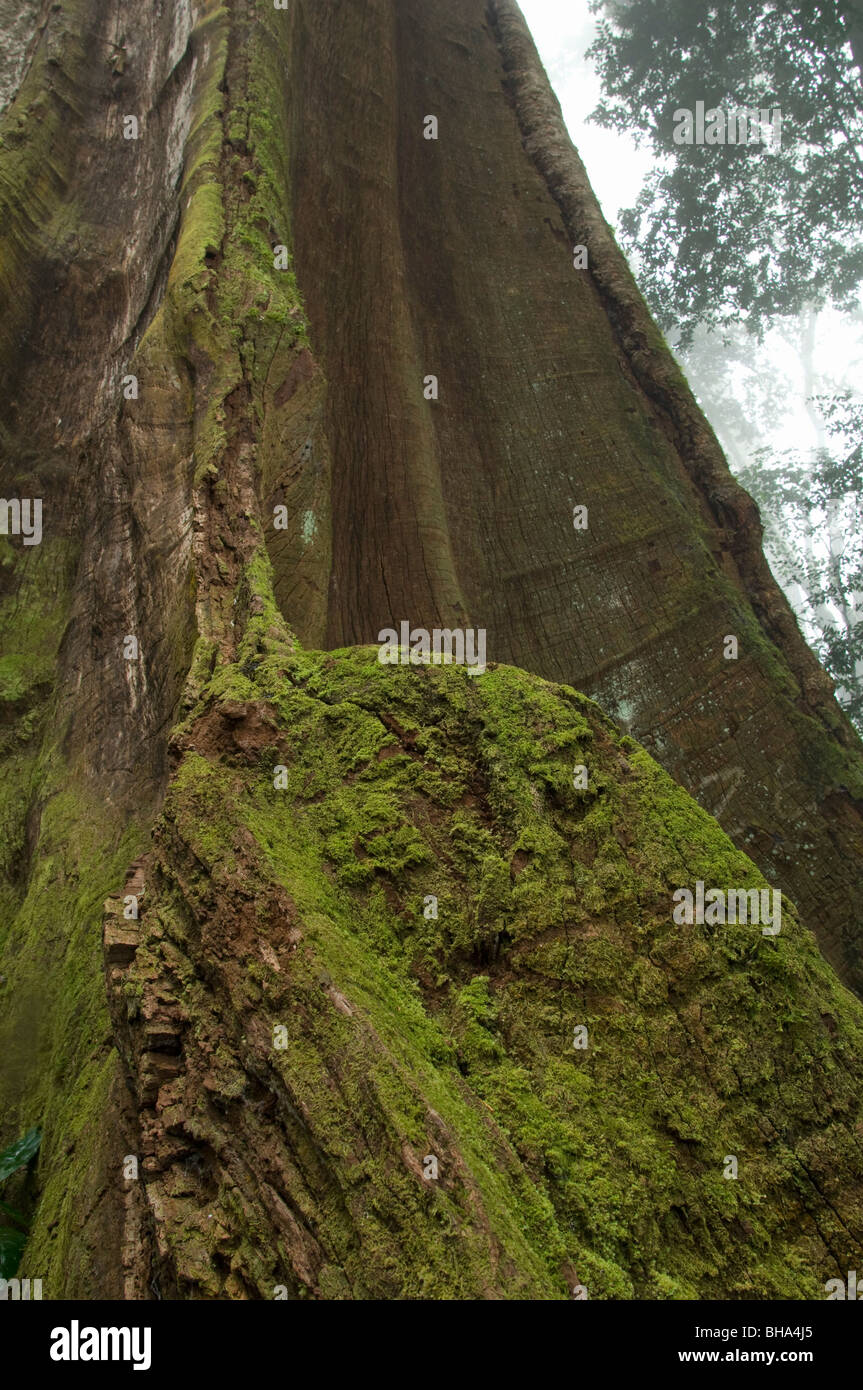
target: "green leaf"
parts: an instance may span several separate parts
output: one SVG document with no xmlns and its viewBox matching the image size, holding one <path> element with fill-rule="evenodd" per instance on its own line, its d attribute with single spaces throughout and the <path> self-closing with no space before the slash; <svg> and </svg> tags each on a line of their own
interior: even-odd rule
<svg viewBox="0 0 863 1390">
<path fill-rule="evenodd" d="M 20 1139 L 12 1144 L 0 1153 L 0 1182 L 5 1180 L 20 1168 L 26 1165 L 37 1151 L 41 1141 L 41 1131 L 37 1126 L 30 1130 Z"/>
<path fill-rule="evenodd" d="M 29 1228 L 29 1223 L 27 1218 L 21 1213 L 0 1199 L 0 1211 L 2 1211 L 25 1228 L 25 1230 Z"/>
<path fill-rule="evenodd" d="M 0 1278 L 8 1279 L 14 1276 L 17 1270 L 26 1240 L 26 1234 L 7 1227 L 0 1227 Z"/>
</svg>

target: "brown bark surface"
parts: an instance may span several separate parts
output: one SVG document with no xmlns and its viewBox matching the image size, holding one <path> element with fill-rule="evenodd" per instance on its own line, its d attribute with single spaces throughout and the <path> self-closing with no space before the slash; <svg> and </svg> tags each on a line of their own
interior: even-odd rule
<svg viewBox="0 0 863 1390">
<path fill-rule="evenodd" d="M 483 626 L 490 657 L 591 694 L 715 815 L 771 881 L 792 896 L 842 980 L 861 991 L 861 750 L 762 559 L 759 523 L 653 325 L 596 205 L 518 11 L 509 0 L 293 0 L 288 12 L 245 2 L 105 7 L 95 0 L 23 6 L 0 80 L 0 353 L 6 386 L 0 423 L 0 492 L 46 499 L 44 544 L 2 550 L 0 632 L 18 673 L 3 690 L 4 828 L 0 1101 L 5 1115 L 44 1124 L 40 1200 L 27 1257 L 65 1295 L 149 1296 L 153 1277 L 182 1296 L 264 1296 L 280 1276 L 295 1296 L 397 1296 L 422 1270 L 423 1250 L 394 1275 L 390 1255 L 421 1231 L 449 1296 L 495 1296 L 511 1287 L 566 1297 L 574 1252 L 563 1242 L 553 1268 L 536 1211 L 520 1204 L 545 1161 L 498 1131 L 455 1074 L 444 1120 L 411 1067 L 429 1059 L 416 1048 L 394 1062 L 391 1021 L 372 1007 L 387 978 L 335 970 L 317 939 L 324 910 L 274 870 L 250 792 L 281 683 L 290 691 L 274 743 L 294 769 L 291 719 L 321 720 L 320 746 L 347 787 L 359 780 L 339 741 L 367 697 L 347 658 L 329 698 L 326 658 L 310 678 L 285 624 L 309 647 L 373 643 L 384 626 Z M 703 1094 L 738 1097 L 753 1154 L 768 1144 L 770 1218 L 816 1279 L 826 1259 L 845 1269 L 856 1237 L 853 1019 L 850 1002 L 807 946 L 783 981 L 807 1017 L 806 1048 L 784 1079 L 800 1115 L 761 1074 L 726 1064 L 723 1033 L 742 1009 L 741 1057 L 747 1049 L 748 1004 L 777 962 L 748 943 L 746 984 L 710 941 L 667 940 L 666 880 L 650 905 L 591 908 L 579 948 L 626 952 L 630 997 L 672 995 L 655 1028 L 669 1087 L 712 1045 Z M 455 685 L 444 701 L 430 684 L 425 704 L 385 711 L 363 777 L 391 759 L 464 760 L 462 800 L 480 840 L 493 826 L 505 885 L 511 869 L 492 686 L 484 724 Z M 489 962 L 501 877 L 453 872 L 452 894 L 482 905 L 481 940 L 446 962 L 460 987 Z M 458 1174 L 444 1201 L 465 1264 L 451 1274 L 417 1166 L 435 1138 Z M 515 1019 L 538 973 L 569 1009 L 575 989 L 548 942 L 540 970 L 491 957 L 496 988 L 515 984 Z M 636 885 L 651 869 L 629 831 L 621 797 L 605 845 L 585 837 L 579 874 L 620 849 Z M 297 1012 L 305 1053 L 281 1071 L 270 1050 L 268 1007 Z M 727 1289 L 745 1288 L 750 1230 L 715 1211 L 715 1236 L 729 1235 Z M 684 841 L 661 852 L 681 874 L 717 831 L 688 808 Z M 538 990 L 528 1054 L 512 1032 L 513 1066 L 545 1066 L 548 998 Z M 145 898 L 141 926 L 111 934 L 128 865 Z M 613 789 L 632 769 L 594 710 L 589 719 Z M 805 1182 L 799 1208 L 784 1193 L 787 1154 L 805 1131 Z M 384 894 L 397 931 L 421 887 L 393 874 Z M 200 757 L 219 792 L 201 806 L 181 776 Z M 601 1014 L 619 1008 L 601 950 L 591 981 Z M 207 835 L 234 794 L 244 816 L 211 853 Z M 634 1060 L 625 1048 L 599 1089 L 625 1097 Z M 441 1007 L 434 974 L 420 972 L 401 999 Z M 271 252 L 284 242 L 303 298 L 279 287 Z M 443 859 L 437 833 L 453 805 L 433 802 L 425 863 Z M 556 833 L 576 843 L 584 810 L 564 800 Z M 774 1011 L 759 1044 L 782 1060 L 784 1013 Z M 471 1147 L 481 1116 L 485 1164 L 512 1185 L 503 1201 Z M 662 968 L 649 963 L 633 933 L 643 907 Z M 116 1176 L 126 1154 L 140 1155 L 144 1182 L 124 1189 Z M 256 566 L 262 535 L 272 561 L 277 610 Z M 382 1233 L 376 1266 L 362 1245 L 371 1209 Z M 531 686 L 538 746 L 550 737 L 542 697 Z M 690 1288 L 708 1288 L 706 1266 L 696 1251 Z M 789 1296 L 778 1257 L 764 1285 Z M 688 1156 L 689 1119 L 680 1111 L 673 1132 Z M 123 400 L 121 378 L 137 373 L 140 398 Z M 126 113 L 142 121 L 140 140 L 122 139 Z M 272 507 L 285 502 L 292 525 L 276 532 Z M 127 633 L 141 643 L 138 663 L 121 657 Z M 319 887 L 335 872 L 317 842 Z M 436 717 L 450 719 L 440 754 L 433 745 Z M 588 507 L 589 530 L 573 530 L 573 506 Z M 439 117 L 439 140 L 423 139 L 425 115 Z M 588 247 L 589 269 L 573 268 L 574 244 Z M 428 374 L 439 377 L 440 400 L 423 399 Z M 723 659 L 725 636 L 739 638 L 739 660 Z M 525 766 L 524 804 L 542 798 Z M 513 882 L 531 858 L 520 848 L 511 861 Z M 150 839 L 169 782 L 173 799 Z M 410 1143 L 400 1096 L 411 1095 Z"/>
<path fill-rule="evenodd" d="M 325 628 L 291 612 L 301 637 L 331 645 L 374 641 L 385 626 L 473 625 L 487 628 L 490 655 L 589 692 L 660 759 L 806 913 L 836 969 L 861 989 L 861 751 L 764 560 L 757 509 L 730 474 L 717 442 L 659 337 L 597 206 L 516 4 L 442 0 L 434 5 L 373 0 L 355 8 L 299 3 L 295 11 L 298 80 L 293 87 L 292 190 L 298 273 L 327 387 L 321 431 L 333 460 L 332 566 Z M 573 531 L 572 508 L 588 507 L 589 531 Z M 423 379 L 439 376 L 440 400 L 423 400 Z M 439 141 L 422 138 L 426 114 L 439 117 Z M 588 246 L 589 270 L 573 269 L 574 245 Z M 739 660 L 724 659 L 727 635 L 739 640 Z"/>
</svg>

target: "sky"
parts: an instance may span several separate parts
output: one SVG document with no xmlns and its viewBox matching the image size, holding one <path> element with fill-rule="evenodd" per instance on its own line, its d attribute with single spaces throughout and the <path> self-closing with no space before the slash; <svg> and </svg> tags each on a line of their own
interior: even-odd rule
<svg viewBox="0 0 863 1390">
<path fill-rule="evenodd" d="M 584 54 L 595 34 L 595 21 L 589 10 L 587 0 L 518 0 L 560 103 L 570 134 L 583 161 L 607 219 L 615 224 L 618 210 L 634 202 L 650 162 L 649 152 L 637 150 L 632 141 L 616 132 L 603 130 L 586 120 L 600 97 L 600 85 L 591 65 L 584 62 Z"/>
</svg>

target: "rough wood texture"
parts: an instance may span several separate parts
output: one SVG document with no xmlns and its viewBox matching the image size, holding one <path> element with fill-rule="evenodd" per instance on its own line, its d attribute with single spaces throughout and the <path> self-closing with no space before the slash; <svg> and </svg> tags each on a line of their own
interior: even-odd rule
<svg viewBox="0 0 863 1390">
<path fill-rule="evenodd" d="M 0 353 L 6 385 L 0 428 L 2 495 L 44 498 L 43 544 L 3 538 L 0 571 L 3 725 L 0 1108 L 5 1124 L 45 1123 L 29 1270 L 55 1296 L 267 1297 L 281 1284 L 295 1297 L 566 1295 L 578 1277 L 599 1297 L 812 1295 L 859 1250 L 861 1009 L 816 953 L 808 926 L 844 981 L 860 989 L 861 752 L 762 561 L 759 524 L 655 330 L 596 206 L 516 7 L 503 0 L 294 0 L 288 12 L 250 3 L 104 6 L 67 0 L 19 9 L 0 84 Z M 781 940 L 671 928 L 669 892 L 688 875 L 761 882 L 739 848 L 800 904 Z M 490 657 L 533 674 L 387 671 L 366 652 L 311 656 L 303 648 L 362 644 L 401 620 L 486 627 Z M 739 849 L 593 707 L 547 678 L 592 695 L 725 825 Z M 600 1041 L 577 1074 L 568 1040 L 582 1019 Z M 716 1183 L 722 1151 L 746 1157 L 748 1186 Z M 575 754 L 596 758 L 590 798 L 571 793 Z M 142 897 L 137 926 L 117 916 L 122 886 Z M 438 1188 L 421 1175 L 427 1151 L 445 1160 Z M 288 1051 L 273 1051 L 272 1025 L 287 1023 Z M 573 269 L 573 242 L 588 246 L 590 270 Z M 589 530 L 572 530 L 573 505 L 589 507 Z M 439 920 L 422 916 L 427 893 L 446 905 Z M 740 660 L 722 659 L 727 633 L 740 638 Z M 421 137 L 427 113 L 441 122 L 438 142 Z M 289 792 L 273 790 L 273 765 L 287 768 Z M 440 400 L 423 399 L 426 375 L 439 376 Z M 121 1178 L 126 1156 L 140 1158 L 139 1180 Z M 139 140 L 123 140 L 126 114 L 139 117 Z M 272 507 L 285 503 L 291 525 L 275 531 Z M 273 266 L 279 244 L 291 248 L 291 270 Z M 123 659 L 125 636 L 137 636 L 140 659 Z"/>
<path fill-rule="evenodd" d="M 860 746 L 763 559 L 758 510 L 731 476 L 717 442 L 653 324 L 596 203 L 516 4 L 371 0 L 355 9 L 298 2 L 294 12 L 301 61 L 294 99 L 292 184 L 298 275 L 328 386 L 322 433 L 333 461 L 332 560 L 327 627 L 306 630 L 300 613 L 287 610 L 303 638 L 332 645 L 376 640 L 378 631 L 406 618 L 420 626 L 468 622 L 487 629 L 490 654 L 592 694 L 677 777 L 802 908 L 843 979 L 862 988 L 860 866 L 863 849 Z M 440 401 L 424 401 L 421 383 L 429 372 L 440 377 Z M 438 115 L 440 140 L 422 139 L 423 116 Z M 573 531 L 572 508 L 588 506 L 589 531 Z M 574 245 L 588 247 L 589 271 L 573 269 Z M 740 639 L 739 660 L 723 658 L 728 633 Z M 289 586 L 275 552 L 278 585 Z M 332 137 L 335 112 L 346 138 Z"/>
</svg>

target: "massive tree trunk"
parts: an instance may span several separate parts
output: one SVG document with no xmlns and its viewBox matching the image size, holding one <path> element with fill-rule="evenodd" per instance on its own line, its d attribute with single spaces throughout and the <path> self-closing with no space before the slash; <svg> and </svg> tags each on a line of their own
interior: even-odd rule
<svg viewBox="0 0 863 1390">
<path fill-rule="evenodd" d="M 27 1267 L 52 1296 L 182 1297 L 565 1296 L 579 1280 L 596 1296 L 801 1296 L 854 1265 L 861 1238 L 859 1130 L 863 1010 L 832 973 L 861 993 L 861 749 L 762 558 L 760 524 L 650 319 L 596 204 L 517 7 L 509 0 L 306 0 L 121 6 L 68 0 L 16 8 L 0 130 L 0 355 L 4 366 L 3 497 L 43 498 L 42 544 L 7 536 L 2 557 L 5 871 L 0 1089 L 4 1122 L 46 1126 Z M 486 628 L 491 670 L 388 668 L 362 647 L 401 625 Z M 790 896 L 780 933 L 672 921 L 675 887 L 761 885 L 760 873 Z"/>
</svg>

